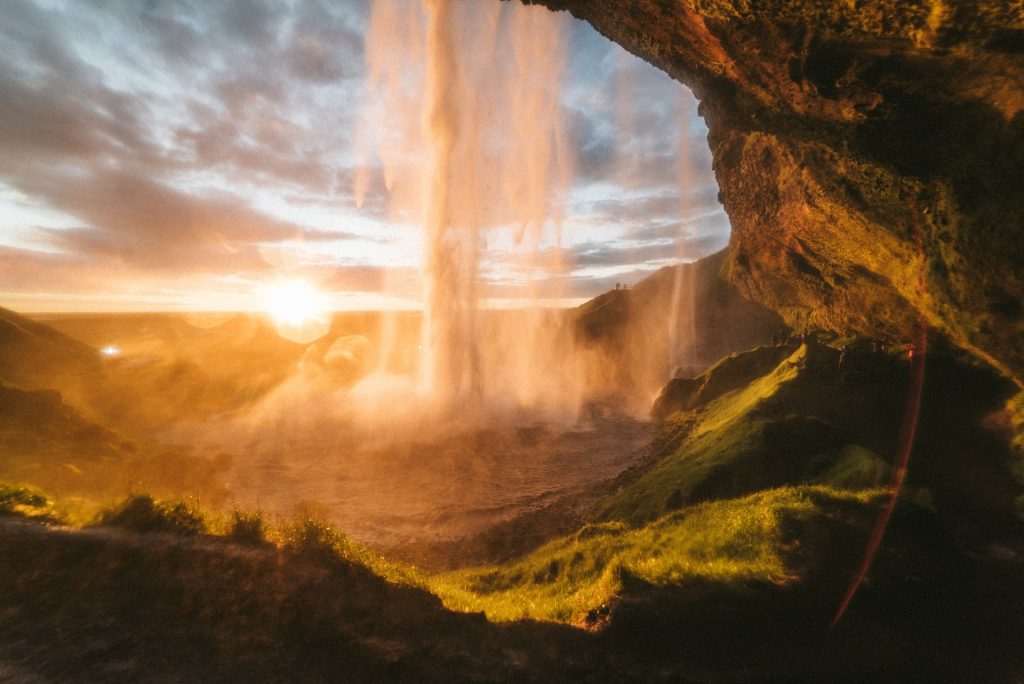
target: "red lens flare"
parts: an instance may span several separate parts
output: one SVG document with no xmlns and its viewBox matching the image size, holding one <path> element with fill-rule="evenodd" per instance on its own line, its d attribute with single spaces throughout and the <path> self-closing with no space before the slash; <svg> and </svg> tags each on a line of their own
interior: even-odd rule
<svg viewBox="0 0 1024 684">
<path fill-rule="evenodd" d="M 906 409 L 901 426 L 889 499 L 877 518 L 871 532 L 865 554 L 856 574 L 841 602 L 831 622 L 833 628 L 839 622 L 871 567 L 895 507 L 904 482 L 919 420 L 923 390 L 927 344 L 927 324 L 923 314 L 919 318 L 915 338 L 908 350 L 910 357 L 910 384 Z M 925 267 L 923 240 L 915 201 L 911 200 L 910 209 L 912 223 L 915 232 L 920 265 L 918 285 L 922 298 L 927 289 Z"/>
</svg>

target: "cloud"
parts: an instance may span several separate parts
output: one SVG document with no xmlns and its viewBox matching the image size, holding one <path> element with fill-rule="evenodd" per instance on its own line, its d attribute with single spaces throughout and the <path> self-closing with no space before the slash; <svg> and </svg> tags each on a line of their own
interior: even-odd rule
<svg viewBox="0 0 1024 684">
<path fill-rule="evenodd" d="M 204 3 L 193 0 L 5 0 L 0 11 L 0 182 L 69 219 L 62 227 L 38 228 L 4 221 L 4 200 L 0 197 L 0 230 L 11 231 L 13 244 L 35 244 L 41 251 L 3 249 L 6 291 L 112 287 L 137 288 L 187 274 L 196 279 L 230 271 L 252 279 L 274 267 L 263 256 L 276 245 L 307 244 L 310 259 L 320 263 L 334 255 L 339 271 L 330 279 L 338 287 L 360 292 L 417 286 L 417 273 L 387 266 L 412 260 L 396 239 L 382 169 L 370 166 L 368 192 L 357 210 L 352 187 L 358 163 L 354 139 L 360 118 L 366 68 L 363 55 L 368 3 L 325 0 Z M 728 228 L 719 206 L 703 128 L 687 90 L 619 49 L 581 22 L 574 23 L 563 101 L 569 133 L 575 149 L 575 186 L 569 204 L 584 232 L 628 225 L 633 246 L 579 236 L 567 256 L 581 267 L 645 265 L 663 246 L 668 253 L 722 243 Z M 569 289 L 597 283 L 583 272 Z M 364 247 L 346 249 L 347 241 L 357 241 Z"/>
</svg>

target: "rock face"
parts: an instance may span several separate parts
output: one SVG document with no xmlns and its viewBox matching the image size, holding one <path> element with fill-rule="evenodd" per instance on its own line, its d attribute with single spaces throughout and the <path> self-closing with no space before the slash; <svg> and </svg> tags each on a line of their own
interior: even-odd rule
<svg viewBox="0 0 1024 684">
<path fill-rule="evenodd" d="M 996 0 L 890 0 L 826 3 L 810 0 L 538 0 L 553 10 L 568 10 L 611 39 L 690 87 L 701 101 L 722 200 L 733 227 L 728 275 L 744 294 L 779 312 L 791 326 L 816 325 L 842 331 L 907 340 L 920 321 L 987 359 L 1019 383 L 1024 379 L 1024 126 L 1024 10 L 1019 2 Z"/>
</svg>

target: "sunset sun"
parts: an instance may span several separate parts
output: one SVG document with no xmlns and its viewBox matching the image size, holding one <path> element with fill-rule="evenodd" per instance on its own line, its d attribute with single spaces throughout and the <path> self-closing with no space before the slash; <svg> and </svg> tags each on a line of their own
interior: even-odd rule
<svg viewBox="0 0 1024 684">
<path fill-rule="evenodd" d="M 330 317 L 326 296 L 306 281 L 299 278 L 274 282 L 263 288 L 263 308 L 274 324 L 279 334 L 285 338 L 304 343 L 319 337 L 329 329 Z"/>
</svg>

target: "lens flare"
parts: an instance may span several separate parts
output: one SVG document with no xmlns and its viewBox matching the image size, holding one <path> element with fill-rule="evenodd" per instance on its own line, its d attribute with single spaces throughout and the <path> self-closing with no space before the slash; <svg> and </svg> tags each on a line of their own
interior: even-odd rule
<svg viewBox="0 0 1024 684">
<path fill-rule="evenodd" d="M 281 336 L 300 343 L 310 342 L 322 336 L 329 330 L 330 322 L 329 308 L 326 296 L 303 279 L 279 281 L 268 286 L 263 290 L 264 308 Z"/>
</svg>

